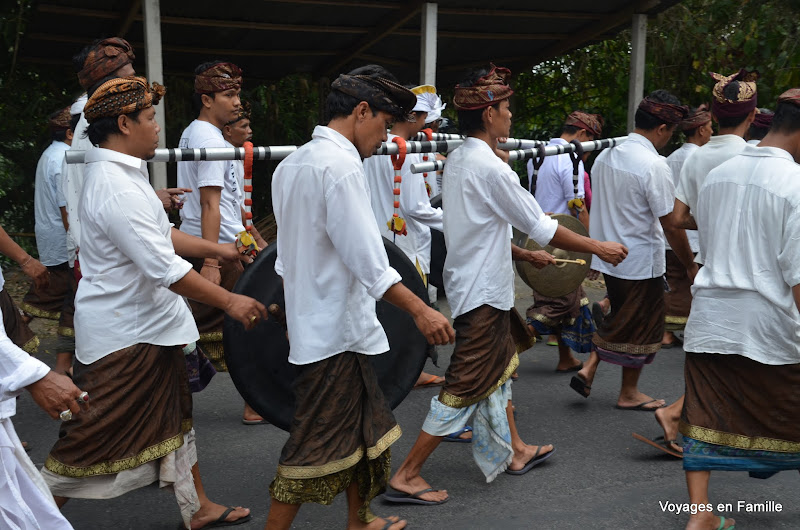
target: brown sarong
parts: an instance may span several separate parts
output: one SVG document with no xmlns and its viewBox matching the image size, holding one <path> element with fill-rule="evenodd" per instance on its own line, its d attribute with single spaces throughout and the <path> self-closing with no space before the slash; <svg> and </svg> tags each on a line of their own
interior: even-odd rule
<svg viewBox="0 0 800 530">
<path fill-rule="evenodd" d="M 559 328 L 563 325 L 569 325 L 574 324 L 575 320 L 580 316 L 582 305 L 588 305 L 588 300 L 582 286 L 579 286 L 576 290 L 562 297 L 547 297 L 533 290 L 534 305 L 529 308 L 526 313 L 527 317 L 541 322 L 547 326 L 553 328 Z"/>
<path fill-rule="evenodd" d="M 90 409 L 61 424 L 58 438 L 45 463 L 45 468 L 59 475 L 76 478 L 119 473 L 163 457 L 181 447 L 184 442 L 184 434 L 190 431 L 192 426 L 192 402 L 183 352 L 181 346 L 165 347 L 146 344 L 138 344 L 115 352 L 89 365 L 75 361 L 73 378 L 78 387 L 90 394 Z"/>
<path fill-rule="evenodd" d="M 445 405 L 456 408 L 467 407 L 486 398 L 506 382 L 519 365 L 518 353 L 526 350 L 532 346 L 535 341 L 516 309 L 504 311 L 487 305 L 483 305 L 455 318 L 453 325 L 456 333 L 456 343 L 445 377 L 445 382 L 438 399 Z"/>
<path fill-rule="evenodd" d="M 49 286 L 45 289 L 36 289 L 33 282 L 19 307 L 26 313 L 36 317 L 59 321 L 58 334 L 67 337 L 74 337 L 74 296 L 77 289 L 77 283 L 74 273 L 66 262 L 59 265 L 47 267 L 49 274 Z"/>
<path fill-rule="evenodd" d="M 212 362 L 217 371 L 227 372 L 222 339 L 224 319 L 224 311 L 215 307 L 200 303 L 190 299 L 189 303 L 200 335 L 198 342 L 201 346 L 205 354 Z M 234 263 L 220 262 L 221 287 L 231 292 L 242 273 Z M 204 260 L 199 258 L 187 258 L 195 270 L 200 273 Z"/>
<path fill-rule="evenodd" d="M 786 365 L 768 365 L 759 363 L 744 356 L 687 352 L 685 367 L 685 402 L 681 417 L 680 432 L 685 436 L 708 443 L 749 450 L 800 453 L 800 391 L 800 364 Z"/>
<path fill-rule="evenodd" d="M 603 321 L 594 335 L 593 342 L 600 360 L 630 368 L 639 368 L 652 362 L 656 352 L 660 350 L 665 326 L 664 282 L 662 277 L 640 280 L 624 280 L 606 274 L 604 277 L 611 306 L 611 313 Z"/>
<path fill-rule="evenodd" d="M 666 331 L 679 331 L 684 329 L 689 315 L 692 301 L 691 286 L 692 285 L 685 268 L 673 250 L 666 250 L 666 277 L 670 290 L 664 294 L 666 309 L 666 315 L 665 319 Z"/>
<path fill-rule="evenodd" d="M 278 501 L 290 504 L 299 504 L 312 502 L 328 505 L 355 480 L 358 484 L 360 497 L 366 500 L 358 512 L 362 522 L 370 522 L 376 518 L 369 510 L 370 500 L 384 491 L 391 473 L 390 446 L 401 436 L 401 430 L 385 400 L 368 356 L 351 352 L 345 352 L 318 362 L 302 366 L 300 374 L 294 382 L 295 410 L 288 440 L 282 450 L 276 476 L 270 487 L 270 495 Z"/>
<path fill-rule="evenodd" d="M 39 340 L 30 328 L 24 321 L 7 290 L 0 290 L 0 311 L 2 311 L 3 323 L 6 334 L 12 342 L 25 351 L 31 354 L 35 353 L 39 345 Z"/>
</svg>

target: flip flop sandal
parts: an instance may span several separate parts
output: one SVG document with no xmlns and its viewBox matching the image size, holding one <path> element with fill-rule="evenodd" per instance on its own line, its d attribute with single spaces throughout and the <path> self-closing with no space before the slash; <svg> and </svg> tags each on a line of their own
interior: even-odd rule
<svg viewBox="0 0 800 530">
<path fill-rule="evenodd" d="M 683 458 L 682 452 L 675 451 L 672 447 L 673 444 L 679 445 L 677 440 L 673 440 L 665 441 L 662 435 L 651 440 L 637 433 L 632 433 L 633 438 L 652 446 L 676 458 Z"/>
<path fill-rule="evenodd" d="M 555 447 L 548 452 L 540 455 L 541 447 L 543 446 L 539 446 L 533 458 L 526 463 L 524 467 L 519 470 L 513 470 L 506 468 L 505 473 L 512 475 L 524 475 L 534 467 L 540 464 L 552 456 L 555 451 Z"/>
<path fill-rule="evenodd" d="M 394 492 L 387 492 L 383 494 L 383 499 L 389 502 L 401 504 L 435 505 L 443 504 L 449 500 L 449 496 L 441 501 L 431 501 L 418 498 L 425 493 L 440 491 L 432 488 L 427 488 L 411 494 L 396 491 Z"/>
<path fill-rule="evenodd" d="M 432 375 L 430 379 L 422 383 L 416 384 L 415 383 L 414 388 L 425 388 L 429 387 L 442 386 L 445 381 L 442 376 Z M 438 382 L 437 381 L 440 377 L 442 380 Z"/>
<path fill-rule="evenodd" d="M 658 409 L 666 406 L 666 404 L 662 405 L 658 407 L 646 407 L 644 406 L 660 400 L 654 399 L 649 401 L 643 402 L 633 406 L 627 406 L 615 405 L 615 408 L 621 410 L 627 410 L 640 411 L 653 412 Z"/>
<path fill-rule="evenodd" d="M 589 392 L 586 391 L 591 389 L 592 387 L 587 384 L 582 378 L 576 375 L 571 378 L 569 386 L 574 390 L 585 398 L 589 398 Z"/>
<path fill-rule="evenodd" d="M 230 522 L 225 520 L 229 514 L 237 508 L 232 507 L 228 507 L 220 516 L 218 519 L 202 527 L 202 529 L 209 528 L 226 527 L 239 525 L 247 522 L 251 520 L 251 515 L 249 514 L 246 516 Z"/>
<path fill-rule="evenodd" d="M 556 369 L 555 372 L 558 373 L 567 373 L 576 372 L 582 369 L 584 365 L 582 361 L 579 365 L 576 365 L 567 369 Z"/>
<path fill-rule="evenodd" d="M 469 426 L 466 426 L 459 431 L 454 432 L 444 436 L 442 441 L 454 443 L 472 443 L 472 437 L 465 439 L 460 437 L 462 434 L 473 431 L 473 428 Z"/>
</svg>

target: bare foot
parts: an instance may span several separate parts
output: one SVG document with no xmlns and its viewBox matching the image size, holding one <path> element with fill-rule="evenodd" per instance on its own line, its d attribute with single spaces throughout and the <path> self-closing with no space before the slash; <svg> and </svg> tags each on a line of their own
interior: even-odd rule
<svg viewBox="0 0 800 530">
<path fill-rule="evenodd" d="M 264 419 L 253 409 L 248 405 L 250 404 L 245 403 L 244 411 L 242 417 L 243 421 L 248 422 L 260 422 Z"/>
<path fill-rule="evenodd" d="M 573 356 L 570 356 L 570 358 L 563 361 L 559 361 L 556 368 L 557 371 L 567 371 L 578 366 L 582 366 L 582 361 L 581 361 Z"/>
<path fill-rule="evenodd" d="M 445 378 L 441 376 L 430 374 L 423 371 L 418 378 L 418 379 L 414 386 L 416 388 L 431 386 L 436 386 L 444 384 Z"/>
<path fill-rule="evenodd" d="M 521 469 L 533 458 L 540 446 L 533 446 L 525 444 L 520 449 L 515 448 L 511 463 L 509 466 L 509 470 L 516 471 Z M 541 450 L 537 456 L 541 456 L 548 453 L 553 450 L 553 444 L 543 445 Z"/>
<path fill-rule="evenodd" d="M 198 530 L 215 521 L 228 509 L 227 507 L 216 503 L 209 502 L 201 507 L 199 511 L 194 514 L 191 520 L 191 530 Z M 251 509 L 238 506 L 223 520 L 226 522 L 233 522 L 248 516 Z"/>
<path fill-rule="evenodd" d="M 655 418 L 664 431 L 664 439 L 668 448 L 676 452 L 681 453 L 683 452 L 683 447 L 673 441 L 677 439 L 679 418 L 668 417 L 668 408 L 661 408 L 654 411 Z"/>
<path fill-rule="evenodd" d="M 398 471 L 389 481 L 389 486 L 396 491 L 409 494 L 412 494 L 432 487 L 419 475 L 412 477 L 401 477 Z M 440 502 L 449 498 L 446 490 L 439 490 L 425 493 L 419 496 L 420 499 L 428 501 Z"/>
<path fill-rule="evenodd" d="M 638 392 L 634 395 L 630 396 L 620 396 L 617 403 L 617 407 L 628 408 L 640 406 L 642 410 L 656 410 L 667 405 L 664 399 L 656 399 L 640 392 Z"/>
<path fill-rule="evenodd" d="M 699 513 L 690 517 L 685 530 L 718 530 L 723 519 L 710 513 L 706 512 L 704 513 Z M 723 528 L 727 529 L 732 527 L 736 524 L 734 519 L 725 518 Z"/>
<path fill-rule="evenodd" d="M 351 524 L 348 525 L 348 530 L 383 530 L 388 523 L 395 523 L 390 525 L 388 530 L 399 530 L 405 528 L 407 524 L 406 520 L 400 520 L 398 516 L 390 516 L 386 517 L 378 517 L 369 524 L 363 523 L 359 520 L 357 525 Z"/>
<path fill-rule="evenodd" d="M 557 346 L 558 342 L 558 338 L 556 335 L 552 334 L 548 336 L 547 341 L 547 345 L 553 346 Z"/>
<path fill-rule="evenodd" d="M 586 389 L 586 394 L 587 396 L 591 394 L 591 389 L 593 382 L 594 373 L 590 373 L 589 366 L 587 366 L 587 363 L 584 363 L 584 367 L 576 373 L 576 377 L 584 382 Z"/>
</svg>

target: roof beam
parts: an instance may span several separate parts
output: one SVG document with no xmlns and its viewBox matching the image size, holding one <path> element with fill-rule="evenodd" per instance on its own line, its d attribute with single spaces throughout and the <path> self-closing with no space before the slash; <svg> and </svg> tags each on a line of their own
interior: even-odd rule
<svg viewBox="0 0 800 530">
<path fill-rule="evenodd" d="M 274 3 L 307 4 L 305 5 L 327 5 L 339 7 L 369 8 L 388 9 L 395 9 L 397 6 L 384 1 L 359 1 L 337 0 L 270 0 Z"/>
<path fill-rule="evenodd" d="M 178 46 L 164 45 L 162 50 L 167 52 L 206 55 L 211 56 L 215 55 L 245 57 L 289 57 L 320 56 L 334 56 L 338 53 L 333 50 L 254 50 L 232 49 L 203 48 L 188 46 Z M 78 37 L 59 35 L 35 33 L 30 33 L 27 37 L 32 40 L 77 44 L 86 44 L 86 39 Z M 144 42 L 129 42 L 134 49 L 144 49 Z M 28 58 L 30 63 L 36 58 Z"/>
<path fill-rule="evenodd" d="M 602 18 L 603 14 L 584 12 L 560 12 L 538 11 L 494 9 L 470 8 L 455 8 L 439 7 L 439 13 L 443 15 L 468 16 L 495 17 L 529 18 L 546 19 L 585 20 L 596 20 Z"/>
<path fill-rule="evenodd" d="M 385 21 L 376 27 L 366 35 L 350 46 L 348 51 L 339 55 L 323 72 L 324 75 L 331 75 L 337 72 L 351 60 L 381 40 L 386 36 L 399 28 L 418 13 L 424 0 L 408 0 L 402 4 L 397 5 L 397 13 L 388 14 L 384 15 Z"/>
<path fill-rule="evenodd" d="M 573 34 L 583 37 L 578 41 L 565 39 L 570 35 L 560 36 L 559 41 L 533 54 L 493 58 L 494 64 L 505 64 L 524 63 L 532 66 L 550 58 L 564 54 L 568 51 L 584 46 L 608 32 L 622 25 L 627 25 L 634 13 L 645 13 L 658 5 L 661 0 L 641 0 L 620 11 L 605 16 L 597 22 L 590 23 L 576 30 Z M 440 68 L 445 71 L 458 71 L 467 68 L 485 65 L 487 61 L 473 61 L 465 63 L 448 65 Z"/>
<path fill-rule="evenodd" d="M 569 34 L 561 33 L 519 33 L 515 34 L 505 33 L 481 33 L 448 31 L 438 31 L 436 35 L 440 38 L 463 39 L 498 40 L 556 40 L 569 36 Z M 394 35 L 420 37 L 420 31 L 413 29 L 402 29 L 391 32 Z"/>
<path fill-rule="evenodd" d="M 132 0 L 127 14 L 120 25 L 116 33 L 118 37 L 124 38 L 138 15 L 139 20 L 141 20 L 141 14 L 142 0 Z"/>
</svg>

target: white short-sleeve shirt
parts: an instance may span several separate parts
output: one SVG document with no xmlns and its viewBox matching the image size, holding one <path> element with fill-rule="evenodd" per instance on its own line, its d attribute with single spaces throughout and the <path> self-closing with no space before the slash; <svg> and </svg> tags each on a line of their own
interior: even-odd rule
<svg viewBox="0 0 800 530">
<path fill-rule="evenodd" d="M 568 153 L 554 156 L 549 156 L 545 158 L 538 172 L 535 193 L 536 200 L 544 211 L 556 214 L 570 214 L 567 203 L 576 197 L 573 179 L 573 163 Z M 578 198 L 584 198 L 584 170 L 583 161 L 578 162 Z M 529 181 L 529 191 L 532 186 L 533 162 L 529 159 L 527 166 Z M 561 138 L 552 138 L 548 145 L 570 145 L 567 141 Z"/>
<path fill-rule="evenodd" d="M 514 273 L 511 256 L 510 226 L 515 226 L 543 246 L 548 244 L 558 228 L 558 223 L 544 213 L 532 195 L 521 185 L 515 172 L 495 154 L 494 150 L 483 140 L 471 137 L 449 155 L 444 171 L 442 195 L 444 218 L 444 235 L 448 251 L 444 268 L 444 283 L 453 318 L 485 304 L 501 310 L 510 310 L 514 305 Z"/>
<path fill-rule="evenodd" d="M 278 228 L 276 271 L 284 279 L 285 309 L 290 345 L 289 362 L 300 365 L 316 362 L 347 351 L 373 355 L 389 351 L 388 339 L 376 315 L 376 303 L 390 287 L 401 280 L 400 275 L 390 266 L 380 234 L 376 227 L 360 155 L 352 143 L 337 131 L 325 126 L 316 126 L 312 141 L 304 145 L 281 162 L 274 173 L 272 183 L 273 205 Z"/>
<path fill-rule="evenodd" d="M 60 141 L 53 141 L 43 152 L 37 164 L 35 179 L 34 209 L 36 242 L 40 262 L 46 266 L 56 266 L 68 261 L 66 233 L 59 208 L 67 206 L 63 193 L 63 187 L 59 184 L 62 179 L 62 167 L 64 162 L 65 152 L 69 149 L 69 145 Z"/>
<path fill-rule="evenodd" d="M 682 167 L 687 158 L 701 146 L 688 142 L 677 149 L 667 157 L 667 163 L 670 168 L 673 180 L 673 184 L 677 187 L 679 180 Z M 699 242 L 698 235 L 696 230 L 686 230 L 687 238 L 692 252 L 697 253 L 699 249 Z M 666 248 L 672 250 L 667 241 Z"/>
<path fill-rule="evenodd" d="M 763 364 L 776 365 L 800 363 L 800 316 L 792 294 L 792 286 L 800 284 L 800 168 L 789 153 L 778 148 L 747 145 L 739 154 L 709 172 L 699 192 L 695 218 L 700 234 L 700 249 L 705 258 L 692 288 L 693 302 L 686 328 L 684 347 L 685 351 L 741 355 Z"/>
<path fill-rule="evenodd" d="M 181 213 L 181 231 L 197 237 L 202 237 L 201 222 L 200 188 L 205 187 L 221 187 L 220 208 L 220 220 L 219 243 L 229 243 L 234 241 L 238 233 L 244 230 L 241 213 L 241 192 L 237 179 L 234 161 L 186 161 L 178 163 L 177 183 L 179 187 L 191 188 L 194 193 L 187 194 Z M 225 140 L 220 129 L 207 121 L 195 120 L 183 131 L 179 144 L 179 148 L 214 148 L 231 146 Z"/>
<path fill-rule="evenodd" d="M 615 147 L 603 150 L 598 156 L 593 166 L 593 192 L 590 231 L 591 238 L 601 241 L 616 241 L 626 246 L 629 251 L 627 258 L 615 267 L 594 256 L 591 268 L 617 278 L 631 280 L 649 279 L 663 275 L 666 271 L 665 252 L 665 237 L 659 219 L 673 210 L 674 202 L 674 187 L 670 170 L 664 157 L 659 155 L 652 143 L 645 137 L 636 133 L 630 133 L 626 142 Z"/>
</svg>

